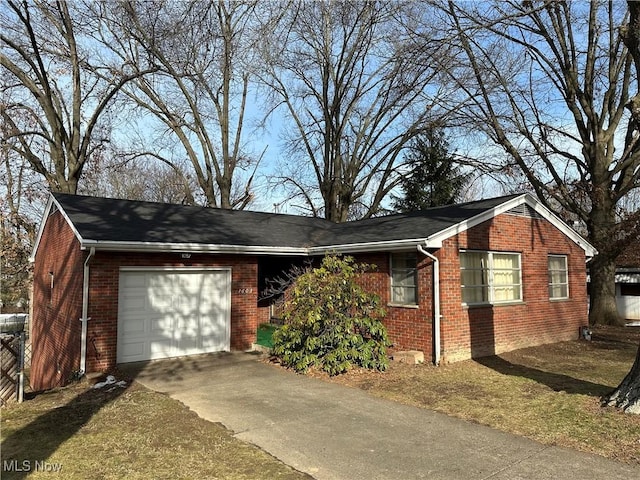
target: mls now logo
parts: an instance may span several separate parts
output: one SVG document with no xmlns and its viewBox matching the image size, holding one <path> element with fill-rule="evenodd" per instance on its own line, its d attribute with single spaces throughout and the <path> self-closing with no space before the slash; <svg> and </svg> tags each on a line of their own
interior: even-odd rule
<svg viewBox="0 0 640 480">
<path fill-rule="evenodd" d="M 15 460 L 4 460 L 2 463 L 2 470 L 6 472 L 29 472 L 33 471 L 38 472 L 45 472 L 56 473 L 62 471 L 62 464 L 35 460 L 36 461 L 26 460 L 20 461 L 13 459 Z"/>
</svg>

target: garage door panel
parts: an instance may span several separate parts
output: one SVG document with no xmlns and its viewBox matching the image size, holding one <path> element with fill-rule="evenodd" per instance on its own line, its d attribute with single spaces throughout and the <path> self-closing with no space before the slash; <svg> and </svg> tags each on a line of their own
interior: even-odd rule
<svg viewBox="0 0 640 480">
<path fill-rule="evenodd" d="M 177 339 L 176 339 L 180 350 L 182 351 L 184 355 L 189 355 L 197 353 L 200 353 L 202 343 L 198 335 L 191 335 L 181 332 Z"/>
<path fill-rule="evenodd" d="M 148 293 L 149 297 L 148 307 L 152 310 L 165 311 L 173 306 L 173 301 L 171 293 L 157 292 L 152 290 Z M 148 288 L 153 289 L 151 286 Z M 147 292 L 144 293 L 147 295 Z"/>
<path fill-rule="evenodd" d="M 121 271 L 119 304 L 117 359 L 119 363 L 228 350 L 230 337 L 230 270 L 168 272 L 151 270 L 147 271 Z"/>
<path fill-rule="evenodd" d="M 169 338 L 157 338 L 149 341 L 149 359 L 156 359 L 165 358 L 173 356 L 174 352 L 174 343 L 173 339 Z"/>
<path fill-rule="evenodd" d="M 145 342 L 142 341 L 138 342 L 131 342 L 122 344 L 118 346 L 118 354 L 121 363 L 136 361 L 141 357 L 145 356 Z"/>
<path fill-rule="evenodd" d="M 202 310 L 199 296 L 194 295 L 190 296 L 181 293 L 174 297 L 173 302 L 173 306 L 176 312 L 186 315 L 191 314 L 196 314 Z"/>
<path fill-rule="evenodd" d="M 143 335 L 149 330 L 146 327 L 147 323 L 145 317 L 141 317 L 129 316 L 126 321 L 121 323 L 121 328 L 124 334 L 129 335 L 133 335 L 138 334 Z"/>
<path fill-rule="evenodd" d="M 185 335 L 189 335 L 194 336 L 199 335 L 201 330 L 200 325 L 200 317 L 196 314 L 191 315 L 186 315 L 180 316 L 178 324 L 178 331 Z"/>
<path fill-rule="evenodd" d="M 208 336 L 219 335 L 226 328 L 226 324 L 221 321 L 217 322 L 209 322 L 203 323 L 200 327 L 202 336 Z M 214 311 L 213 315 L 210 312 L 210 316 L 214 317 L 219 316 L 219 311 Z"/>
<path fill-rule="evenodd" d="M 154 337 L 162 338 L 163 336 L 171 338 L 174 327 L 174 314 L 170 314 L 167 316 L 156 316 L 147 318 L 148 327 L 146 330 Z"/>
<path fill-rule="evenodd" d="M 219 335 L 213 336 L 207 336 L 201 337 L 202 345 L 203 350 L 212 351 L 224 350 L 225 346 L 220 340 Z"/>
<path fill-rule="evenodd" d="M 136 312 L 145 312 L 148 308 L 148 302 L 146 294 L 146 288 L 144 289 L 128 290 L 120 296 L 124 301 L 126 308 L 127 313 L 132 314 Z"/>
<path fill-rule="evenodd" d="M 120 287 L 124 287 L 128 288 L 139 287 L 146 288 L 147 284 L 147 276 L 143 273 L 130 272 L 125 276 L 121 278 L 119 283 Z"/>
</svg>

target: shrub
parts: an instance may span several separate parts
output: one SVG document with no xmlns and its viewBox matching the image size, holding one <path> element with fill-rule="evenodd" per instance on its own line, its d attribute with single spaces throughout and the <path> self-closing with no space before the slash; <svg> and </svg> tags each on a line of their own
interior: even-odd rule
<svg viewBox="0 0 640 480">
<path fill-rule="evenodd" d="M 299 372 L 305 372 L 311 367 L 316 367 L 332 375 L 343 373 L 355 366 L 372 369 L 385 370 L 388 365 L 386 350 L 389 343 L 385 327 L 381 321 L 385 314 L 378 296 L 366 291 L 356 282 L 358 275 L 372 268 L 366 264 L 357 264 L 351 256 L 327 255 L 319 268 L 309 268 L 295 280 L 291 288 L 291 299 L 286 303 L 284 314 L 285 325 L 273 334 L 274 352 L 280 359 L 282 364 Z"/>
</svg>

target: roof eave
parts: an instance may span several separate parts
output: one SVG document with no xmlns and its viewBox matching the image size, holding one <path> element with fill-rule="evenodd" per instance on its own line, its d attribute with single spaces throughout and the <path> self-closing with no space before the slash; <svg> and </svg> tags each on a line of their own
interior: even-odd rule
<svg viewBox="0 0 640 480">
<path fill-rule="evenodd" d="M 415 249 L 417 245 L 425 245 L 425 238 L 414 238 L 412 239 L 395 240 L 374 242 L 367 242 L 347 244 L 338 244 L 312 247 L 308 249 L 310 255 L 321 255 L 332 252 L 339 253 L 367 253 L 385 251 L 403 251 Z"/>
<path fill-rule="evenodd" d="M 581 236 L 558 217 L 533 196 L 529 194 L 523 194 L 506 201 L 473 217 L 444 229 L 430 236 L 426 240 L 427 246 L 435 248 L 441 247 L 443 241 L 454 236 L 510 210 L 513 208 L 525 203 L 532 208 L 562 232 L 585 251 L 585 254 L 588 260 L 597 254 L 597 250 Z"/>
<path fill-rule="evenodd" d="M 35 260 L 35 256 L 39 246 L 43 233 L 45 224 L 50 212 L 53 202 L 53 197 L 54 196 L 50 195 L 47 201 L 47 203 L 39 225 L 38 230 L 31 253 L 28 258 L 28 262 L 33 263 Z"/>
<path fill-rule="evenodd" d="M 303 247 L 284 247 L 262 246 L 230 245 L 190 243 L 134 242 L 109 241 L 85 240 L 80 243 L 83 250 L 93 247 L 98 251 L 125 252 L 164 252 L 187 253 L 230 254 L 255 254 L 305 256 L 308 249 Z"/>
<path fill-rule="evenodd" d="M 243 254 L 288 255 L 296 256 L 319 255 L 329 252 L 344 253 L 366 253 L 380 251 L 399 251 L 413 249 L 419 244 L 431 249 L 441 248 L 444 240 L 448 239 L 519 205 L 526 203 L 582 248 L 589 259 L 598 253 L 595 248 L 530 194 L 523 194 L 508 200 L 475 216 L 444 229 L 426 238 L 418 238 L 319 246 L 309 247 L 205 244 L 191 243 L 101 241 L 82 238 L 75 226 L 54 196 L 50 195 L 31 256 L 28 258 L 33 263 L 38 248 L 44 227 L 54 205 L 58 208 L 80 243 L 82 249 L 94 247 L 98 250 L 107 251 L 172 252 L 178 252 Z"/>
<path fill-rule="evenodd" d="M 500 214 L 505 212 L 524 202 L 528 194 L 523 194 L 510 199 L 492 208 L 486 210 L 477 215 L 452 225 L 431 235 L 427 239 L 427 245 L 441 245 L 446 240 L 468 230 L 473 227 L 493 218 Z"/>
<path fill-rule="evenodd" d="M 94 247 L 97 251 L 124 252 L 164 252 L 187 253 L 235 254 L 252 254 L 304 256 L 323 255 L 330 252 L 341 253 L 367 253 L 385 251 L 405 251 L 414 249 L 419 244 L 431 248 L 440 248 L 442 244 L 438 245 L 432 242 L 426 243 L 424 238 L 374 242 L 368 242 L 349 244 L 338 244 L 314 247 L 258 246 L 176 243 L 138 242 L 83 240 L 80 248 L 84 250 Z"/>
<path fill-rule="evenodd" d="M 76 238 L 80 243 L 82 245 L 83 240 L 75 226 L 55 197 L 52 192 L 50 193 L 38 230 L 32 251 L 28 259 L 30 263 L 34 262 L 37 251 L 48 219 L 51 213 L 52 208 L 55 206 L 67 223 Z"/>
<path fill-rule="evenodd" d="M 595 256 L 598 252 L 596 248 L 592 245 L 572 228 L 563 221 L 537 199 L 531 195 L 527 194 L 525 200 L 527 204 L 553 224 L 557 228 L 585 251 L 585 255 L 588 261 Z"/>
</svg>

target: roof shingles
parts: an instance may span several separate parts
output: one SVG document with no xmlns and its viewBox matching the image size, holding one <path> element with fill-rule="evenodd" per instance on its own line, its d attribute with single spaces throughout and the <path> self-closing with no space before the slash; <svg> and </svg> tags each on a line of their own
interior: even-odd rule
<svg viewBox="0 0 640 480">
<path fill-rule="evenodd" d="M 247 211 L 242 211 L 84 196 L 55 193 L 54 198 L 84 241 L 135 243 L 224 245 L 255 247 L 276 247 L 303 248 L 391 241 L 425 238 L 496 207 L 516 195 L 429 209 L 423 211 L 385 216 L 338 224 L 318 218 Z"/>
</svg>

